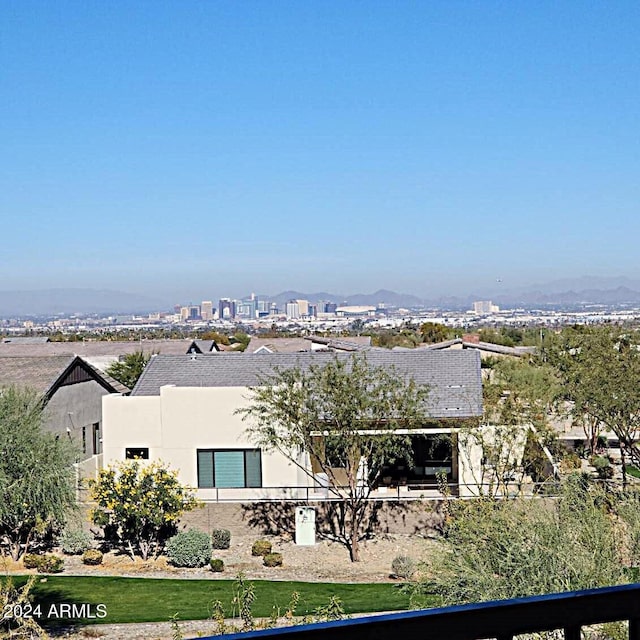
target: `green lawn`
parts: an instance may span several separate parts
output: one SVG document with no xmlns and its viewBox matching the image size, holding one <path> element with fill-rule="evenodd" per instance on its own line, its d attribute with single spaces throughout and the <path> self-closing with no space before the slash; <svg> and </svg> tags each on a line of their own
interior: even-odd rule
<svg viewBox="0 0 640 640">
<path fill-rule="evenodd" d="M 112 577 L 48 576 L 45 582 L 37 581 L 33 589 L 34 605 L 40 604 L 41 613 L 40 622 L 45 625 L 70 623 L 68 613 L 60 613 L 60 604 L 90 605 L 94 615 L 98 604 L 106 605 L 107 616 L 101 619 L 80 617 L 74 621 L 84 624 L 168 621 L 176 612 L 181 620 L 205 619 L 211 616 L 211 602 L 221 600 L 228 615 L 232 615 L 233 580 L 186 580 Z M 332 594 L 341 598 L 346 613 L 405 610 L 409 608 L 409 598 L 394 584 L 347 584 L 265 581 L 253 581 L 256 594 L 253 610 L 255 617 L 268 617 L 276 605 L 284 612 L 293 591 L 300 592 L 300 600 L 296 613 L 300 615 L 311 613 L 319 606 L 325 605 Z M 26 581 L 25 576 L 13 579 L 16 584 Z"/>
</svg>

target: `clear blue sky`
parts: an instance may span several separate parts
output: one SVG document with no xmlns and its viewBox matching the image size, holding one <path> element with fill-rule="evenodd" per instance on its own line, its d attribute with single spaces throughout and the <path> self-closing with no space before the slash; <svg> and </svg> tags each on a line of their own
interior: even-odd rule
<svg viewBox="0 0 640 640">
<path fill-rule="evenodd" d="M 356 293 L 383 287 L 423 295 L 491 290 L 499 276 L 505 287 L 579 275 L 640 277 L 640 3 L 632 2 L 334 1 L 215 1 L 135 2 L 2 0 L 0 8 L 0 290 L 91 286 L 143 292 L 179 300 L 292 289 Z"/>
</svg>

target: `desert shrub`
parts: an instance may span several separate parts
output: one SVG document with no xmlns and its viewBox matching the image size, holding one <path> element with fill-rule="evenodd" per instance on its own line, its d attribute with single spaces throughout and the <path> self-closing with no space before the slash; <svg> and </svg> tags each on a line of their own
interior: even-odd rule
<svg viewBox="0 0 640 640">
<path fill-rule="evenodd" d="M 36 568 L 38 572 L 47 574 L 52 573 L 59 573 L 63 571 L 64 567 L 64 560 L 56 555 L 50 554 L 45 554 L 45 555 L 39 557 L 41 558 L 40 562 Z"/>
<path fill-rule="evenodd" d="M 34 553 L 28 553 L 23 556 L 23 564 L 25 568 L 30 569 L 37 569 L 40 564 L 41 564 L 42 560 L 42 556 L 38 554 Z"/>
<path fill-rule="evenodd" d="M 620 554 L 619 533 L 609 511 L 611 496 L 602 488 L 586 481 L 584 477 L 576 474 L 566 479 L 561 486 L 559 498 L 552 500 L 521 498 L 510 500 L 480 499 L 454 503 L 443 537 L 430 553 L 426 567 L 418 582 L 419 591 L 414 593 L 416 605 L 423 594 L 439 594 L 445 604 L 477 602 L 593 588 L 629 582 Z"/>
<path fill-rule="evenodd" d="M 36 576 L 30 576 L 26 583 L 16 587 L 11 577 L 0 577 L 0 607 L 4 613 L 0 621 L 0 636 L 4 639 L 45 639 L 49 637 L 45 631 L 38 625 L 39 617 L 31 614 L 32 609 L 23 605 L 32 601 L 33 596 L 30 592 L 36 581 Z"/>
<path fill-rule="evenodd" d="M 222 559 L 218 558 L 211 558 L 210 563 L 209 563 L 212 571 L 215 572 L 223 572 L 224 570 L 224 562 Z"/>
<path fill-rule="evenodd" d="M 214 529 L 211 534 L 212 548 L 215 549 L 228 549 L 230 546 L 231 536 L 231 532 L 226 529 Z"/>
<path fill-rule="evenodd" d="M 260 539 L 254 542 L 251 550 L 252 556 L 264 556 L 272 552 L 272 545 L 269 541 Z"/>
<path fill-rule="evenodd" d="M 66 529 L 60 538 L 60 546 L 64 554 L 75 555 L 81 554 L 91 548 L 93 539 L 91 535 L 81 529 Z"/>
<path fill-rule="evenodd" d="M 594 456 L 591 461 L 591 463 L 594 467 L 597 473 L 599 478 L 604 479 L 609 479 L 613 477 L 614 471 L 613 467 L 610 462 L 608 458 L 604 456 Z"/>
<path fill-rule="evenodd" d="M 103 556 L 102 552 L 96 549 L 89 549 L 84 552 L 82 556 L 82 560 L 83 564 L 89 565 L 93 566 L 101 564 L 103 560 Z"/>
<path fill-rule="evenodd" d="M 393 576 L 400 578 L 410 579 L 414 576 L 417 567 L 415 561 L 410 557 L 402 555 L 398 555 L 393 559 L 391 567 Z"/>
<path fill-rule="evenodd" d="M 181 567 L 201 567 L 206 565 L 211 557 L 212 550 L 210 536 L 206 533 L 192 528 L 191 530 L 179 533 L 168 540 L 166 546 L 166 553 L 171 563 L 176 566 Z"/>
<path fill-rule="evenodd" d="M 263 556 L 263 565 L 267 567 L 273 567 L 282 566 L 283 562 L 282 553 L 268 553 Z"/>
</svg>

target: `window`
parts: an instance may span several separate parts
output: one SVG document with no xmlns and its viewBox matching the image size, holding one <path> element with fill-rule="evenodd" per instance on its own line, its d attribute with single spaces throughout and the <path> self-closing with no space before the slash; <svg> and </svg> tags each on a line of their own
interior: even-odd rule
<svg viewBox="0 0 640 640">
<path fill-rule="evenodd" d="M 93 431 L 92 435 L 93 443 L 92 441 L 93 447 L 93 454 L 100 454 L 102 451 L 102 440 L 100 434 L 100 423 L 93 423 Z"/>
<path fill-rule="evenodd" d="M 198 488 L 257 488 L 262 486 L 261 461 L 261 451 L 257 449 L 250 449 L 246 450 L 197 450 L 198 476 Z"/>
<path fill-rule="evenodd" d="M 82 427 L 82 453 L 85 454 L 87 453 L 87 440 L 86 427 Z"/>
<path fill-rule="evenodd" d="M 125 459 L 149 459 L 149 448 L 132 447 L 125 449 Z"/>
</svg>

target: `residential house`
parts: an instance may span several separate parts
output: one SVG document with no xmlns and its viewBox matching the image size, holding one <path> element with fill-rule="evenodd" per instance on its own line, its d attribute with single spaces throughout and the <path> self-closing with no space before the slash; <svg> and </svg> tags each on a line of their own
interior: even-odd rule
<svg viewBox="0 0 640 640">
<path fill-rule="evenodd" d="M 197 489 L 200 498 L 245 500 L 273 497 L 299 497 L 317 486 L 304 471 L 280 454 L 260 450 L 246 435 L 246 425 L 236 411 L 248 405 L 250 388 L 264 383 L 265 377 L 279 369 L 320 365 L 334 358 L 352 358 L 352 354 L 308 353 L 274 354 L 153 356 L 130 396 L 103 398 L 105 464 L 133 458 L 164 461 L 177 470 L 182 482 Z M 408 491 L 436 483 L 436 474 L 444 471 L 452 484 L 459 481 L 455 429 L 466 421 L 479 419 L 483 411 L 479 354 L 472 351 L 435 352 L 427 351 L 397 352 L 377 350 L 367 353 L 367 362 L 374 367 L 394 367 L 398 372 L 430 387 L 427 423 L 412 431 L 413 459 L 411 465 L 386 468 L 381 480 L 380 495 L 393 487 Z M 297 464 L 314 471 L 305 453 L 301 453 Z"/>
<path fill-rule="evenodd" d="M 102 397 L 112 394 L 119 396 L 130 393 L 128 388 L 90 364 L 80 356 L 56 356 L 0 356 L 0 389 L 13 386 L 33 389 L 43 397 L 45 403 L 44 414 L 44 428 L 60 437 L 69 438 L 77 445 L 79 462 L 84 463 L 90 473 L 96 469 L 99 463 L 98 457 L 102 449 Z"/>
</svg>

